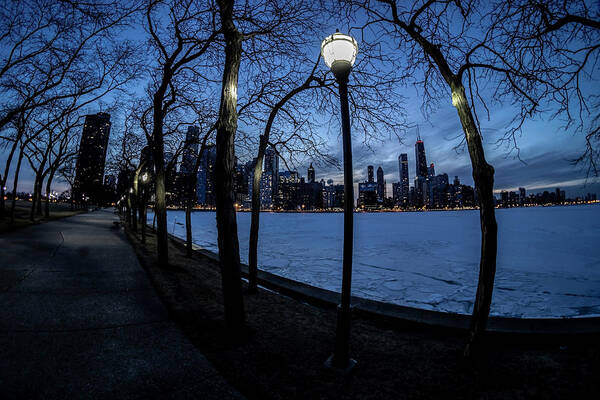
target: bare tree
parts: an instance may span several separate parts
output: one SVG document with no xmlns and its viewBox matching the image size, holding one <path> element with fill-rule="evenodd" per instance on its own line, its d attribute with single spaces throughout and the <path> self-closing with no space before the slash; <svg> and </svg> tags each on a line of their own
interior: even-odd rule
<svg viewBox="0 0 600 400">
<path fill-rule="evenodd" d="M 191 173 L 186 182 L 185 209 L 186 242 L 186 256 L 191 259 L 193 252 L 193 241 L 191 216 L 192 208 L 196 201 L 195 195 L 198 175 L 198 171 L 203 160 L 203 155 L 207 148 L 207 144 L 213 135 L 215 127 L 214 123 L 207 131 L 204 124 L 200 123 L 201 128 L 203 125 L 205 129 L 200 131 L 203 132 L 201 139 L 199 137 L 199 145 L 200 145 L 198 153 L 195 157 L 195 164 Z"/>
<path fill-rule="evenodd" d="M 575 2 L 548 2 L 515 1 L 491 3 L 476 1 L 425 0 L 409 4 L 401 4 L 393 0 L 372 1 L 347 1 L 353 8 L 366 11 L 368 22 L 361 24 L 362 32 L 367 31 L 379 38 L 386 37 L 398 44 L 398 50 L 407 57 L 403 68 L 424 91 L 424 111 L 429 114 L 441 99 L 450 97 L 459 117 L 470 157 L 480 208 L 480 220 L 482 236 L 479 279 L 465 355 L 475 354 L 488 321 L 496 270 L 497 226 L 494 213 L 493 183 L 494 169 L 486 160 L 484 151 L 478 110 L 482 109 L 489 116 L 488 102 L 509 102 L 518 110 L 503 138 L 512 141 L 517 152 L 515 133 L 520 132 L 524 121 L 542 111 L 541 103 L 557 96 L 559 105 L 567 106 L 569 94 L 577 96 L 578 91 L 563 85 L 578 76 L 580 61 L 596 51 L 598 42 L 580 46 L 581 54 L 575 55 L 567 48 L 546 58 L 565 43 L 547 34 L 573 22 L 581 24 L 572 40 L 585 39 L 591 26 L 595 24 L 583 2 L 577 2 L 578 11 L 584 13 L 585 21 L 564 12 L 559 16 L 548 13 L 548 4 L 553 3 L 552 9 Z M 485 85 L 492 88 L 492 98 L 486 99 Z M 556 56 L 570 59 L 565 63 L 557 62 Z M 559 115 L 567 109 L 559 107 Z"/>
<path fill-rule="evenodd" d="M 114 39 L 120 29 L 127 25 L 137 8 L 125 6 L 123 2 L 112 0 L 82 3 L 67 1 L 35 0 L 21 0 L 12 2 L 5 2 L 0 8 L 1 19 L 9 22 L 0 29 L 0 45 L 3 50 L 0 62 L 0 89 L 7 98 L 0 107 L 0 130 L 21 112 L 60 100 L 91 93 L 111 85 L 120 85 L 123 75 L 130 75 L 134 48 L 128 42 Z M 26 95 L 12 97 L 15 91 Z M 85 75 L 84 71 L 94 71 Z"/>
<path fill-rule="evenodd" d="M 515 127 L 507 132 L 504 139 L 516 146 L 515 133 L 521 133 L 522 120 L 539 115 L 560 120 L 565 130 L 585 135 L 586 145 L 580 156 L 574 161 L 586 167 L 587 176 L 598 176 L 598 163 L 600 159 L 600 98 L 597 92 L 600 50 L 600 8 L 585 0 L 562 1 L 554 0 L 536 1 L 514 0 L 493 12 L 491 18 L 499 22 L 496 27 L 496 40 L 488 46 L 496 59 L 501 58 L 506 69 L 523 72 L 515 78 L 515 85 L 522 89 L 524 93 L 515 93 L 524 106 L 516 117 Z"/>
<path fill-rule="evenodd" d="M 219 257 L 219 262 L 221 270 L 225 317 L 226 326 L 232 334 L 240 334 L 245 325 L 245 317 L 241 284 L 241 278 L 239 248 L 233 190 L 233 177 L 235 158 L 235 147 L 234 143 L 238 120 L 237 107 L 238 76 L 242 53 L 242 43 L 244 36 L 237 28 L 234 22 L 234 0 L 217 0 L 221 25 L 221 29 L 225 39 L 225 60 L 223 74 L 219 115 L 216 130 L 216 149 L 215 186 L 217 209 L 216 214 L 217 222 Z"/>
<path fill-rule="evenodd" d="M 33 195 L 30 216 L 30 220 L 33 221 L 36 214 L 42 216 L 42 193 L 43 183 L 47 175 L 50 170 L 47 166 L 49 162 L 53 148 L 60 139 L 53 133 L 51 128 L 42 130 L 43 134 L 34 137 L 34 139 L 29 141 L 25 151 L 25 155 L 35 175 Z"/>
<path fill-rule="evenodd" d="M 233 190 L 233 177 L 235 161 L 235 145 L 238 122 L 238 81 L 242 60 L 252 60 L 254 54 L 263 56 L 279 51 L 280 57 L 286 57 L 285 48 L 293 48 L 294 41 L 303 38 L 295 35 L 298 28 L 303 26 L 303 19 L 307 16 L 306 9 L 312 6 L 306 2 L 269 0 L 264 2 L 236 4 L 231 0 L 218 0 L 220 28 L 225 43 L 224 54 L 225 58 L 221 86 L 219 114 L 216 131 L 215 193 L 216 191 L 218 243 L 225 311 L 225 321 L 229 331 L 233 334 L 239 333 L 245 321 L 240 275 L 240 260 Z M 253 70 L 248 70 L 251 76 Z"/>
<path fill-rule="evenodd" d="M 422 82 L 426 95 L 432 98 L 436 95 L 451 92 L 452 104 L 456 107 L 464 132 L 473 170 L 473 175 L 480 205 L 480 219 L 482 236 L 481 247 L 480 274 L 466 353 L 470 353 L 485 329 L 490 308 L 496 267 L 497 235 L 497 225 L 494 213 L 493 179 L 494 169 L 486 160 L 478 124 L 474 115 L 463 80 L 467 69 L 462 67 L 469 64 L 464 55 L 470 53 L 468 48 L 472 45 L 466 39 L 466 30 L 474 17 L 469 4 L 430 0 L 410 5 L 400 5 L 394 0 L 360 1 L 353 4 L 365 10 L 370 18 L 369 26 L 377 24 L 398 43 L 400 49 L 406 52 L 408 59 L 407 69 L 413 74 L 419 68 L 423 70 L 424 78 Z M 462 12 L 465 19 L 457 24 L 453 17 Z"/>
<path fill-rule="evenodd" d="M 67 183 L 69 186 L 68 193 L 69 191 L 69 202 L 71 211 L 75 210 L 75 202 L 73 196 L 73 187 L 75 183 L 76 173 L 76 158 L 72 158 L 63 164 L 58 170 L 58 175 L 60 180 Z M 78 152 L 78 147 L 75 151 Z"/>
<path fill-rule="evenodd" d="M 4 130 L 13 119 L 37 108 L 44 107 L 58 101 L 78 101 L 82 107 L 123 86 L 136 76 L 138 70 L 133 59 L 136 50 L 128 41 L 114 40 L 120 29 L 127 24 L 135 8 L 123 7 L 120 1 L 105 1 L 85 4 L 67 1 L 29 0 L 4 2 L 0 8 L 0 18 L 8 23 L 0 28 L 0 91 L 3 99 L 0 103 L 0 130 Z M 0 215 L 4 212 L 4 187 L 7 179 L 8 169 L 0 178 Z M 7 161 L 9 167 L 20 139 L 18 130 Z"/>
<path fill-rule="evenodd" d="M 165 191 L 164 140 L 163 126 L 165 118 L 177 101 L 177 79 L 184 80 L 186 71 L 190 71 L 192 67 L 211 47 L 216 40 L 218 35 L 214 19 L 214 10 L 207 4 L 193 0 L 177 0 L 167 3 L 156 0 L 146 2 L 145 9 L 146 28 L 151 38 L 152 45 L 158 56 L 158 65 L 155 76 L 155 83 L 152 89 L 152 132 L 148 139 L 148 144 L 152 146 L 155 170 L 155 214 L 157 218 L 157 250 L 159 263 L 164 266 L 168 266 L 168 245 Z"/>
<path fill-rule="evenodd" d="M 306 90 L 322 87 L 326 85 L 325 80 L 316 76 L 315 72 L 318 66 L 319 58 L 310 74 L 302 84 L 294 88 L 287 93 L 276 103 L 272 107 L 270 112 L 263 132 L 260 136 L 258 151 L 252 177 L 251 220 L 251 224 L 249 240 L 249 247 L 248 262 L 249 274 L 248 291 L 252 293 L 257 291 L 257 274 L 258 268 L 257 253 L 261 202 L 260 193 L 260 186 L 262 174 L 262 166 L 265 152 L 269 143 L 271 131 L 275 118 L 279 112 L 293 97 Z"/>
<path fill-rule="evenodd" d="M 291 71 L 303 71 L 308 76 L 299 86 L 297 73 L 290 73 L 269 83 L 278 88 L 262 90 L 270 94 L 260 99 L 259 103 L 265 107 L 268 113 L 263 134 L 260 137 L 256 164 L 254 168 L 252 192 L 252 213 L 249 243 L 249 291 L 256 291 L 257 261 L 257 252 L 260 206 L 260 184 L 264 154 L 268 144 L 275 148 L 286 164 L 296 164 L 294 159 L 301 156 L 333 165 L 337 165 L 337 160 L 323 151 L 326 147 L 316 131 L 320 125 L 317 117 L 338 114 L 330 112 L 337 109 L 338 98 L 334 86 L 336 82 L 329 72 L 319 70 L 321 60 L 319 56 L 311 69 L 305 72 L 312 65 L 304 59 L 299 60 L 299 64 L 305 64 L 304 68 L 294 65 Z M 385 74 L 380 67 L 386 58 L 377 47 L 366 47 L 362 52 L 361 59 L 354 68 L 351 103 L 353 121 L 365 143 L 392 135 L 400 139 L 406 127 L 402 106 L 403 96 L 396 91 L 402 76 Z M 283 128 L 277 138 L 271 138 L 271 131 L 277 115 Z"/>
<path fill-rule="evenodd" d="M 78 150 L 76 142 L 79 137 L 74 130 L 82 126 L 79 116 L 67 115 L 65 119 L 56 124 L 57 125 L 53 128 L 59 132 L 50 132 L 50 134 L 57 136 L 56 145 L 51 148 L 47 172 L 46 185 L 45 191 L 46 195 L 45 211 L 44 212 L 45 218 L 49 218 L 50 214 L 49 206 L 51 199 L 51 189 L 53 181 L 57 173 L 62 166 L 74 160 Z"/>
</svg>

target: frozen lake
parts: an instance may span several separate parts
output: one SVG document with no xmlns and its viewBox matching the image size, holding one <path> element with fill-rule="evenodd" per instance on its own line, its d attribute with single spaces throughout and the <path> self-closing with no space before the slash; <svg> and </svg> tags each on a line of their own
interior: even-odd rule
<svg viewBox="0 0 600 400">
<path fill-rule="evenodd" d="M 440 211 L 409 213 L 355 213 L 355 228 L 352 295 L 418 308 L 469 314 L 472 310 L 478 275 L 480 246 L 479 213 L 474 211 Z M 491 314 L 518 317 L 568 317 L 600 315 L 600 205 L 501 209 L 496 212 L 499 229 L 499 239 L 496 280 Z M 343 224 L 343 213 L 262 213 L 259 242 L 259 269 L 330 290 L 340 291 Z M 215 212 L 193 212 L 192 220 L 194 242 L 201 247 L 217 252 Z M 250 213 L 238 213 L 238 230 L 242 262 L 247 262 Z M 184 211 L 169 211 L 169 232 L 185 238 Z"/>
</svg>

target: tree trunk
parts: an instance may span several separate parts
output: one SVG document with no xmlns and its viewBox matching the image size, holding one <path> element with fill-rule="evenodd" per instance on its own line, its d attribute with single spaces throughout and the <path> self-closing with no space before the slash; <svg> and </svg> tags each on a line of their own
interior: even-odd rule
<svg viewBox="0 0 600 400">
<path fill-rule="evenodd" d="M 165 193 L 165 177 L 164 170 L 159 171 L 157 166 L 156 177 L 156 190 L 155 213 L 157 224 L 157 245 L 158 261 L 161 266 L 166 267 L 168 266 L 168 242 L 167 221 L 167 217 Z"/>
<path fill-rule="evenodd" d="M 191 258 L 193 251 L 193 237 L 192 232 L 191 213 L 192 209 L 195 199 L 195 187 L 197 183 L 197 173 L 200 161 L 204 148 L 204 144 L 203 144 L 195 162 L 195 167 L 191 174 L 188 178 L 187 182 L 187 195 L 185 199 L 186 203 L 185 213 L 186 239 L 186 257 Z"/>
<path fill-rule="evenodd" d="M 238 75 L 241 58 L 242 44 L 242 36 L 237 30 L 232 20 L 233 1 L 218 0 L 222 27 L 225 39 L 225 62 L 223 75 L 219 119 L 217 123 L 216 146 L 215 182 L 216 196 L 216 209 L 219 255 L 224 300 L 225 322 L 230 335 L 235 336 L 240 334 L 242 329 L 245 325 L 245 319 L 241 280 L 239 248 L 233 190 L 233 177 L 235 158 L 234 140 L 237 128 L 237 97 Z"/>
<path fill-rule="evenodd" d="M 403 29 L 417 42 L 436 65 L 440 73 L 450 88 L 452 95 L 452 104 L 456 107 L 466 139 L 471 161 L 473 177 L 478 196 L 480 209 L 481 245 L 480 265 L 478 285 L 469 331 L 468 341 L 465 351 L 465 356 L 472 356 L 478 352 L 488 320 L 492 297 L 496 267 L 497 239 L 497 226 L 495 218 L 493 189 L 494 177 L 494 169 L 486 160 L 480 134 L 470 108 L 461 79 L 452 73 L 450 66 L 439 48 L 427 40 L 411 25 L 407 25 L 398 19 L 398 15 L 394 14 L 394 22 Z M 392 9 L 395 14 L 395 3 L 392 3 Z"/>
<path fill-rule="evenodd" d="M 192 200 L 187 198 L 186 203 L 185 215 L 186 227 L 186 257 L 191 258 L 192 256 L 192 235 L 191 216 Z"/>
<path fill-rule="evenodd" d="M 127 223 L 130 227 L 131 226 L 132 220 L 131 198 L 131 194 L 129 191 L 127 194 Z"/>
<path fill-rule="evenodd" d="M 46 183 L 46 196 L 47 196 L 45 204 L 45 209 L 44 211 L 46 220 L 47 219 L 49 219 L 50 215 L 50 211 L 49 209 L 50 205 L 51 183 L 52 183 L 55 172 L 54 170 L 51 170 Z"/>
<path fill-rule="evenodd" d="M 2 218 L 5 214 L 5 198 L 4 200 L 5 195 L 5 191 L 4 187 L 5 187 L 6 178 L 3 179 L 1 175 L 0 178 L 0 218 Z"/>
<path fill-rule="evenodd" d="M 249 241 L 249 274 L 248 293 L 257 293 L 257 274 L 258 268 L 257 255 L 257 251 L 259 232 L 260 209 L 261 205 L 260 200 L 260 182 L 262 174 L 262 164 L 267 146 L 269 141 L 270 133 L 274 120 L 279 110 L 293 97 L 304 90 L 310 88 L 310 84 L 313 79 L 312 73 L 302 85 L 295 88 L 286 94 L 271 110 L 264 132 L 260 137 L 257 159 L 257 163 L 254 168 L 251 213 L 251 225 Z M 273 181 L 278 178 L 274 176 Z"/>
<path fill-rule="evenodd" d="M 5 201 L 4 196 L 5 198 L 5 187 L 13 157 L 19 142 L 18 138 L 16 138 L 12 146 L 7 159 L 5 166 L 4 174 L 0 176 L 0 217 L 4 217 L 6 210 Z M 13 192 L 13 198 L 15 193 Z"/>
<path fill-rule="evenodd" d="M 155 171 L 155 202 L 154 211 L 157 221 L 156 237 L 157 239 L 157 253 L 159 265 L 163 267 L 168 267 L 168 242 L 167 221 L 165 181 L 164 158 L 164 149 L 163 126 L 164 121 L 163 104 L 164 93 L 160 91 L 154 95 L 153 113 L 153 128 L 152 147 L 154 159 Z M 163 82 L 171 79 L 170 77 L 164 76 Z"/>
<path fill-rule="evenodd" d="M 16 198 L 17 188 L 22 160 L 24 155 L 24 150 L 22 147 L 20 150 L 16 168 L 13 183 L 13 196 L 10 214 L 10 218 L 11 224 L 14 223 L 14 214 L 16 206 Z"/>
<path fill-rule="evenodd" d="M 259 232 L 261 200 L 260 197 L 260 183 L 262 175 L 262 165 L 268 141 L 265 135 L 261 135 L 259 145 L 259 149 L 253 173 L 252 200 L 251 207 L 251 224 L 249 241 L 248 270 L 248 293 L 257 293 L 257 273 L 258 269 L 257 256 L 257 251 Z"/>
<path fill-rule="evenodd" d="M 141 191 L 139 192 L 141 193 L 140 200 L 140 217 L 141 231 L 142 243 L 145 244 L 146 242 L 146 225 L 147 221 L 146 214 L 147 213 L 146 198 L 145 187 L 142 187 Z"/>
<path fill-rule="evenodd" d="M 133 193 L 131 194 L 132 212 L 132 230 L 137 233 L 138 218 L 138 214 L 139 206 L 138 208 L 139 193 L 138 188 L 139 190 L 139 172 L 140 171 L 136 170 L 133 181 Z"/>
<path fill-rule="evenodd" d="M 144 221 L 143 217 L 144 211 L 143 212 L 144 206 L 144 189 L 142 185 L 138 186 L 138 199 L 137 204 L 138 204 L 137 208 L 138 212 L 138 219 L 140 227 L 140 230 L 143 231 Z"/>
<path fill-rule="evenodd" d="M 32 198 L 32 203 L 30 213 L 30 219 L 33 223 L 34 219 L 36 210 L 38 196 L 40 196 L 39 192 L 39 188 L 42 186 L 39 183 L 40 176 L 37 173 L 34 182 L 34 192 Z"/>
<path fill-rule="evenodd" d="M 39 183 L 39 187 L 37 191 L 38 195 L 38 197 L 36 205 L 36 214 L 39 216 L 43 216 L 42 205 L 42 196 L 43 190 L 42 192 L 43 182 L 43 175 L 40 179 Z"/>
<path fill-rule="evenodd" d="M 478 352 L 487 323 L 491 305 L 496 268 L 497 242 L 497 226 L 495 215 L 493 190 L 494 178 L 494 168 L 486 162 L 482 141 L 467 100 L 463 84 L 459 82 L 452 85 L 452 99 L 461 121 L 466 138 L 473 171 L 473 177 L 478 195 L 480 210 L 480 223 L 482 235 L 481 240 L 481 253 L 478 286 L 469 331 L 468 343 L 465 350 L 465 356 L 471 356 Z"/>
</svg>

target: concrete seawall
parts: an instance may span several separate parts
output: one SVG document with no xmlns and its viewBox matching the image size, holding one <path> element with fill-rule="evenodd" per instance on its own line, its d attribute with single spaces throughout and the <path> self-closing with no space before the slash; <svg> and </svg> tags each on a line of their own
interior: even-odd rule
<svg viewBox="0 0 600 400">
<path fill-rule="evenodd" d="M 352 296 L 353 312 L 357 314 L 391 323 L 397 325 L 416 325 L 448 330 L 463 331 L 468 329 L 471 317 L 470 315 L 436 311 L 403 306 Z M 569 336 L 574 335 L 600 335 L 600 317 L 562 318 L 521 318 L 490 316 L 488 324 L 488 331 L 496 334 L 543 335 Z M 340 297 L 339 293 L 309 285 L 258 269 L 258 284 L 265 288 L 308 303 L 326 307 L 337 307 Z M 194 245 L 194 251 L 218 262 L 218 254 Z M 179 247 L 185 249 L 185 241 L 173 235 L 169 234 L 170 239 Z M 241 264 L 243 278 L 248 278 L 248 265 Z"/>
</svg>

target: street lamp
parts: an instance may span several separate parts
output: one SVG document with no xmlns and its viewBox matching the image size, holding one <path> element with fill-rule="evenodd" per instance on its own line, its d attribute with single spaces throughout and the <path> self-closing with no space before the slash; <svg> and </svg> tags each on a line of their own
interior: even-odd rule
<svg viewBox="0 0 600 400">
<path fill-rule="evenodd" d="M 344 168 L 344 233 L 343 256 L 343 271 L 341 301 L 338 307 L 335 347 L 334 352 L 325 363 L 325 366 L 336 369 L 343 373 L 349 373 L 357 362 L 349 357 L 349 345 L 351 312 L 350 303 L 352 267 L 353 237 L 353 208 L 354 198 L 352 168 L 352 153 L 347 84 L 350 72 L 354 63 L 358 49 L 357 43 L 355 39 L 336 30 L 334 34 L 326 38 L 321 45 L 321 54 L 325 63 L 332 71 L 338 83 L 341 109 Z"/>
<path fill-rule="evenodd" d="M 149 179 L 149 176 L 147 172 L 144 172 L 141 178 L 142 180 L 141 190 L 139 192 L 139 201 L 140 205 L 139 208 L 141 228 L 142 238 L 142 243 L 145 244 L 146 242 L 146 234 L 145 230 L 146 226 L 146 208 L 145 197 L 146 189 L 145 187 Z"/>
</svg>

